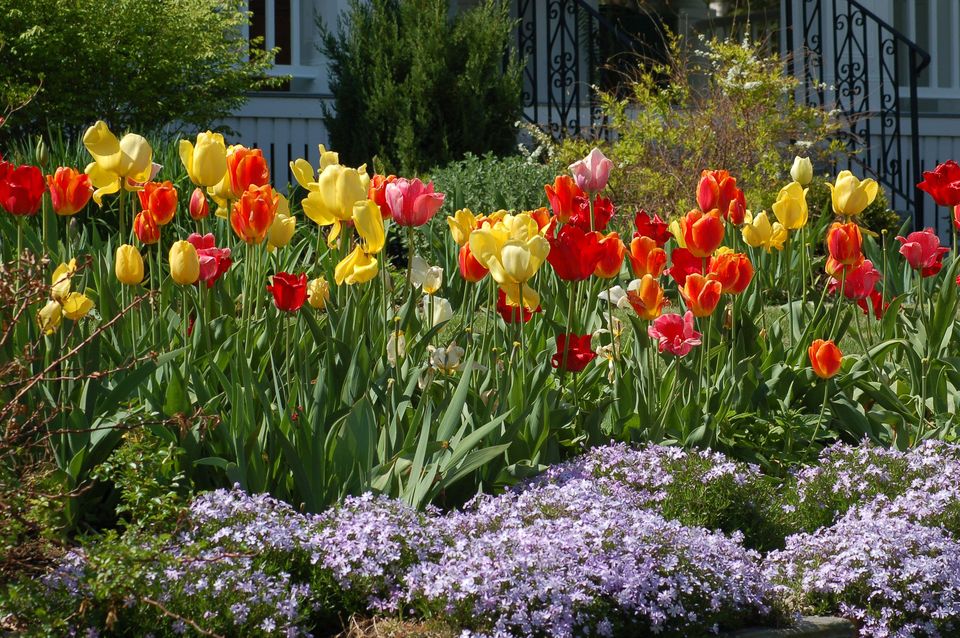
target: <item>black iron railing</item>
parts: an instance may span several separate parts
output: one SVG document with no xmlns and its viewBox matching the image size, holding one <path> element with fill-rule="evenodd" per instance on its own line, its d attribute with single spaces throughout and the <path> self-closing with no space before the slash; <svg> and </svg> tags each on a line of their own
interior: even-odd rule
<svg viewBox="0 0 960 638">
<path fill-rule="evenodd" d="M 615 44 L 618 51 L 639 51 L 637 41 L 583 0 L 516 0 L 517 34 L 517 52 L 524 65 L 522 99 L 525 119 L 546 128 L 554 137 L 599 135 L 604 133 L 604 122 L 597 102 L 596 87 L 603 84 L 604 66 L 613 53 L 611 43 Z"/>
<path fill-rule="evenodd" d="M 843 122 L 842 136 L 850 151 L 849 162 L 879 181 L 890 192 L 892 208 L 913 216 L 917 228 L 924 226 L 924 197 L 916 186 L 921 179 L 918 115 L 918 81 L 920 74 L 930 63 L 930 54 L 856 0 L 783 0 L 788 70 L 801 79 L 800 98 L 809 104 L 838 110 Z"/>
</svg>

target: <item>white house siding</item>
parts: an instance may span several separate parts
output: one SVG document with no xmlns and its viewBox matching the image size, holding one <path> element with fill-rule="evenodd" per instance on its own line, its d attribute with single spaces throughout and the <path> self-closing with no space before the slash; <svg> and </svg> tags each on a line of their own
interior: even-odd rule
<svg viewBox="0 0 960 638">
<path fill-rule="evenodd" d="M 931 170 L 938 164 L 950 159 L 960 162 L 960 117 L 947 115 L 941 116 L 922 116 L 919 122 L 921 166 L 922 170 Z M 925 208 L 924 226 L 938 227 L 943 231 L 951 227 L 951 223 L 948 218 L 948 212 L 945 208 L 933 206 L 932 200 L 928 199 Z"/>
</svg>

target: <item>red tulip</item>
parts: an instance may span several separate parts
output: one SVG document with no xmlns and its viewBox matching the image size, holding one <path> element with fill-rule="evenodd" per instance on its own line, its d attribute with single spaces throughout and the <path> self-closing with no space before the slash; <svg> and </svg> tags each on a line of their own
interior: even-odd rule
<svg viewBox="0 0 960 638">
<path fill-rule="evenodd" d="M 680 221 L 680 225 L 686 247 L 695 257 L 703 258 L 711 256 L 722 243 L 724 235 L 724 224 L 718 213 L 714 210 L 706 213 L 695 209 L 686 214 Z"/>
<path fill-rule="evenodd" d="M 202 189 L 198 187 L 194 189 L 189 202 L 189 213 L 192 219 L 196 221 L 209 217 L 209 203 Z"/>
<path fill-rule="evenodd" d="M 230 248 L 216 248 L 214 235 L 210 233 L 202 236 L 193 232 L 187 239 L 197 250 L 200 266 L 199 281 L 205 282 L 208 288 L 212 287 L 217 280 L 229 269 L 232 264 L 231 252 Z"/>
<path fill-rule="evenodd" d="M 460 248 L 459 253 L 458 262 L 460 273 L 464 280 L 473 283 L 479 282 L 488 274 L 489 270 L 475 258 L 470 250 L 469 241 Z"/>
<path fill-rule="evenodd" d="M 637 278 L 642 278 L 646 273 L 658 278 L 663 272 L 667 261 L 666 251 L 659 246 L 654 238 L 643 236 L 635 236 L 631 242 L 629 256 L 632 271 Z"/>
<path fill-rule="evenodd" d="M 824 379 L 829 379 L 839 372 L 842 362 L 843 357 L 842 353 L 832 340 L 826 341 L 817 338 L 810 346 L 808 350 L 808 355 L 814 372 L 820 377 Z"/>
<path fill-rule="evenodd" d="M 231 226 L 239 238 L 249 244 L 254 243 L 262 243 L 274 221 L 279 200 L 279 196 L 275 193 L 270 185 L 263 186 L 250 186 L 234 204 L 230 217 Z"/>
<path fill-rule="evenodd" d="M 651 218 L 646 211 L 642 209 L 635 214 L 635 220 L 636 233 L 633 237 L 642 236 L 649 237 L 655 240 L 658 246 L 663 247 L 672 236 L 669 230 L 669 225 L 665 222 L 656 214 Z"/>
<path fill-rule="evenodd" d="M 176 212 L 178 197 L 177 192 L 170 180 L 163 182 L 147 182 L 138 194 L 142 208 L 150 211 L 157 224 L 163 226 L 171 222 Z"/>
<path fill-rule="evenodd" d="M 526 323 L 530 321 L 535 312 L 539 313 L 543 310 L 539 305 L 533 310 L 525 307 L 521 310 L 519 305 L 514 306 L 507 303 L 506 294 L 502 289 L 498 289 L 498 297 L 496 306 L 496 310 L 506 323 L 510 324 L 520 322 Z"/>
<path fill-rule="evenodd" d="M 912 268 L 920 271 L 923 278 L 935 275 L 941 270 L 943 255 L 950 250 L 940 245 L 940 239 L 930 227 L 924 230 L 911 233 L 905 238 L 897 235 L 896 239 L 901 242 L 900 254 L 904 256 Z"/>
<path fill-rule="evenodd" d="M 0 181 L 0 207 L 15 216 L 28 216 L 37 214 L 40 208 L 45 190 L 44 178 L 39 168 L 25 164 L 15 168 L 8 164 L 4 175 Z"/>
<path fill-rule="evenodd" d="M 568 281 L 579 281 L 587 279 L 594 273 L 600 258 L 600 245 L 595 234 L 584 231 L 578 227 L 568 223 L 562 227 L 554 238 L 552 228 L 547 235 L 550 248 L 547 258 L 559 278 Z"/>
<path fill-rule="evenodd" d="M 399 178 L 385 186 L 385 198 L 394 221 L 401 226 L 421 226 L 427 223 L 436 213 L 442 205 L 445 197 L 443 193 L 436 193 L 432 182 L 425 185 L 418 179 L 409 180 L 405 178 Z"/>
<path fill-rule="evenodd" d="M 591 334 L 579 335 L 569 333 L 557 335 L 557 352 L 551 359 L 553 367 L 567 372 L 580 372 L 596 357 L 596 353 L 591 350 Z"/>
<path fill-rule="evenodd" d="M 835 222 L 830 227 L 827 233 L 827 245 L 829 256 L 827 267 L 827 272 L 832 275 L 846 268 L 848 272 L 862 264 L 864 257 L 862 251 L 862 237 L 860 229 L 855 223 L 844 223 Z"/>
<path fill-rule="evenodd" d="M 704 274 L 704 259 L 696 257 L 687 249 L 678 247 L 673 250 L 670 256 L 672 264 L 666 271 L 677 283 L 679 287 L 684 285 L 688 276 L 695 273 Z"/>
<path fill-rule="evenodd" d="M 666 314 L 655 319 L 648 328 L 648 336 L 658 341 L 658 350 L 662 353 L 666 351 L 676 356 L 684 356 L 690 352 L 693 347 L 701 345 L 702 334 L 695 330 L 693 313 L 688 310 L 682 317 L 678 314 Z"/>
<path fill-rule="evenodd" d="M 930 194 L 938 206 L 955 207 L 960 205 L 960 166 L 953 160 L 949 160 L 937 166 L 934 171 L 927 171 L 923 173 L 924 181 L 918 184 L 918 188 Z"/>
<path fill-rule="evenodd" d="M 720 300 L 722 292 L 722 286 L 719 281 L 711 280 L 698 273 L 688 275 L 684 284 L 679 290 L 689 310 L 697 317 L 705 317 L 713 313 Z"/>
<path fill-rule="evenodd" d="M 575 199 L 585 197 L 584 191 L 578 187 L 572 176 L 562 175 L 556 177 L 553 185 L 546 185 L 544 188 L 553 213 L 560 221 L 566 223 L 574 213 L 576 209 Z"/>
<path fill-rule="evenodd" d="M 711 258 L 707 277 L 720 282 L 724 293 L 741 294 L 748 286 L 752 279 L 754 271 L 751 263 L 747 255 L 739 253 L 727 253 Z"/>
<path fill-rule="evenodd" d="M 53 175 L 47 175 L 46 180 L 50 192 L 52 207 L 56 214 L 66 216 L 72 215 L 83 209 L 89 201 L 93 193 L 93 188 L 89 176 L 69 167 L 59 167 Z"/>
<path fill-rule="evenodd" d="M 134 233 L 140 242 L 147 245 L 157 243 L 160 238 L 160 226 L 157 224 L 149 210 L 144 210 L 137 214 L 134 219 L 133 226 Z"/>
<path fill-rule="evenodd" d="M 227 171 L 230 177 L 231 187 L 234 193 L 242 194 L 252 186 L 264 186 L 269 184 L 270 178 L 269 170 L 261 149 L 251 149 L 240 146 L 227 155 Z"/>
<path fill-rule="evenodd" d="M 960 203 L 954 207 L 953 214 L 953 222 L 956 229 L 960 232 Z"/>
<path fill-rule="evenodd" d="M 600 255 L 594 273 L 598 278 L 610 279 L 619 275 L 624 260 L 625 252 L 625 248 L 617 232 L 612 232 L 605 236 L 598 232 L 594 234 L 598 237 L 600 248 Z"/>
<path fill-rule="evenodd" d="M 380 174 L 375 174 L 371 179 L 368 191 L 368 199 L 373 201 L 378 205 L 382 219 L 387 219 L 391 216 L 389 207 L 386 200 L 386 185 L 396 181 L 397 177 L 394 175 L 385 176 Z"/>
<path fill-rule="evenodd" d="M 878 320 L 882 318 L 889 306 L 889 303 L 884 302 L 881 291 L 874 289 L 868 298 L 861 299 L 857 300 L 857 304 L 868 317 L 872 309 L 874 316 Z"/>
<path fill-rule="evenodd" d="M 842 287 L 844 296 L 852 300 L 861 301 L 871 296 L 875 291 L 875 285 L 882 279 L 882 275 L 874 266 L 870 260 L 864 260 L 862 264 L 849 270 L 842 281 L 832 277 L 828 289 L 831 294 Z"/>
<path fill-rule="evenodd" d="M 704 170 L 698 185 L 697 200 L 699 208 L 704 211 L 718 210 L 724 219 L 729 219 L 736 225 L 742 224 L 746 210 L 744 193 L 736 185 L 736 179 L 725 170 Z"/>
<path fill-rule="evenodd" d="M 605 230 L 614 214 L 615 210 L 612 202 L 608 199 L 597 195 L 594 200 L 593 225 L 591 229 L 590 216 L 590 204 L 587 197 L 580 197 L 575 199 L 574 204 L 574 211 L 569 220 L 570 224 L 577 226 L 586 232 L 594 231 L 601 231 Z"/>
<path fill-rule="evenodd" d="M 296 312 L 303 306 L 307 297 L 307 279 L 306 274 L 295 275 L 284 272 L 280 272 L 273 276 L 271 284 L 265 288 L 273 294 L 275 305 L 279 310 L 287 312 Z"/>
</svg>

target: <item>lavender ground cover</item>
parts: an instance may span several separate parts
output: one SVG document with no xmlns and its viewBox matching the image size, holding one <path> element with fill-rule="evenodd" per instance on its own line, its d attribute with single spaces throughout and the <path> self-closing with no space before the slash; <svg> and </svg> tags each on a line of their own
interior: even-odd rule
<svg viewBox="0 0 960 638">
<path fill-rule="evenodd" d="M 960 446 L 929 442 L 907 453 L 869 446 L 836 446 L 825 450 L 818 465 L 802 469 L 775 491 L 757 468 L 732 461 L 719 454 L 661 447 L 631 448 L 620 444 L 597 448 L 500 496 L 479 496 L 456 512 L 415 511 L 394 500 L 370 495 L 347 499 L 340 507 L 318 515 L 300 513 L 271 498 L 234 489 L 205 493 L 191 503 L 186 521 L 142 575 L 110 622 L 121 624 L 150 622 L 156 636 L 192 632 L 186 621 L 231 635 L 326 635 L 336 616 L 353 613 L 447 619 L 465 636 L 706 635 L 739 625 L 773 623 L 786 611 L 838 614 L 855 620 L 863 636 L 956 636 L 960 614 Z M 96 602 L 99 564 L 78 549 L 45 579 L 50 603 L 86 609 L 72 628 L 75 632 L 104 630 L 108 619 Z M 765 553 L 750 549 L 735 525 L 752 517 L 763 518 L 754 529 L 783 530 L 781 547 Z M 749 544 L 765 543 L 769 536 L 757 533 Z"/>
</svg>

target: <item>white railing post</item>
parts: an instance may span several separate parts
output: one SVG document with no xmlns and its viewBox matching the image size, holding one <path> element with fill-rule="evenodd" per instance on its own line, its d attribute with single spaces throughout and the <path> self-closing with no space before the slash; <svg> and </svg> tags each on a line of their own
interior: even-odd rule
<svg viewBox="0 0 960 638">
<path fill-rule="evenodd" d="M 301 64 L 301 31 L 300 27 L 301 17 L 301 0 L 290 0 L 290 64 L 297 67 Z"/>
<path fill-rule="evenodd" d="M 269 51 L 276 46 L 276 26 L 275 5 L 274 0 L 265 0 L 265 49 Z"/>
</svg>

